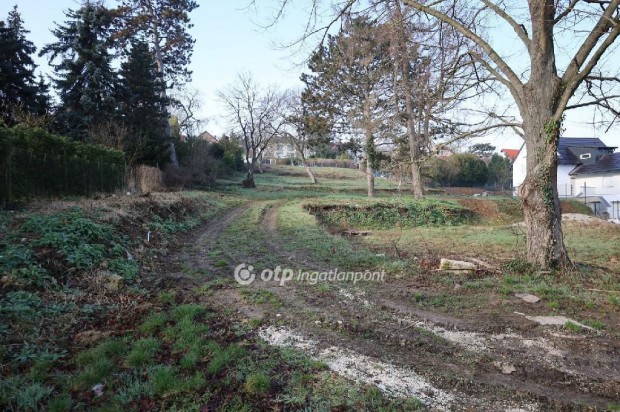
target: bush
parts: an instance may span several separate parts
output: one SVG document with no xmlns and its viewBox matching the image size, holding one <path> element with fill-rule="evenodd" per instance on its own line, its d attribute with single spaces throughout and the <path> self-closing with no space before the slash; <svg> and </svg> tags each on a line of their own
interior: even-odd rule
<svg viewBox="0 0 620 412">
<path fill-rule="evenodd" d="M 0 167 L 8 172 L 3 183 L 0 187 L 0 202 L 23 200 L 35 197 L 46 197 L 74 195 L 87 195 L 97 192 L 112 192 L 125 185 L 125 158 L 122 152 L 101 146 L 77 142 L 49 133 L 42 129 L 18 125 L 11 128 L 0 126 Z"/>
<path fill-rule="evenodd" d="M 243 170 L 242 150 L 235 139 L 225 137 L 215 144 L 203 140 L 195 139 L 181 143 L 179 150 L 179 167 L 168 166 L 165 171 L 165 182 L 167 186 L 176 188 L 181 187 L 203 187 L 213 185 L 216 179 Z"/>
</svg>

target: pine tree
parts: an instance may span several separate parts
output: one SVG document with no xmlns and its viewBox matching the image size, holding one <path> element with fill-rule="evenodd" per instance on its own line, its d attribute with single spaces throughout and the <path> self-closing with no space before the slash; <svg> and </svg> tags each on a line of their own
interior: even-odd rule
<svg viewBox="0 0 620 412">
<path fill-rule="evenodd" d="M 86 3 L 83 7 L 75 11 L 69 10 L 66 14 L 68 18 L 64 25 L 60 25 L 52 31 L 59 41 L 47 45 L 41 50 L 40 55 L 49 54 L 50 63 L 57 74 L 54 82 L 60 98 L 60 105 L 57 111 L 56 120 L 59 131 L 79 140 L 86 139 L 88 126 L 108 121 L 113 118 L 116 112 L 115 87 L 118 79 L 111 66 L 113 57 L 110 52 L 111 44 L 111 27 L 114 17 L 112 12 L 99 4 Z M 52 63 L 58 60 L 57 64 Z"/>
<path fill-rule="evenodd" d="M 190 22 L 189 15 L 199 4 L 193 0 L 119 0 L 121 3 L 120 12 L 122 16 L 121 21 L 121 26 L 116 35 L 121 42 L 127 42 L 135 38 L 142 38 L 148 41 L 156 60 L 158 72 L 164 80 L 164 87 L 162 91 L 162 97 L 166 98 L 166 90 L 191 79 L 191 72 L 187 68 L 190 62 L 195 41 L 187 31 L 193 26 Z M 166 131 L 169 148 L 169 160 L 173 165 L 178 166 L 178 161 L 171 128 L 167 126 Z"/>
<path fill-rule="evenodd" d="M 47 107 L 47 86 L 42 82 L 37 81 L 35 73 L 36 66 L 31 56 L 36 50 L 34 44 L 25 37 L 30 32 L 24 28 L 24 23 L 16 5 L 13 10 L 9 12 L 6 22 L 0 22 L 0 117 L 9 124 L 16 122 L 14 116 L 16 110 L 31 114 L 43 114 Z"/>
<path fill-rule="evenodd" d="M 157 65 L 148 45 L 143 41 L 135 41 L 132 46 L 127 59 L 120 67 L 121 83 L 119 98 L 121 111 L 124 115 L 124 120 L 132 131 L 133 140 L 126 142 L 126 152 L 138 152 L 137 161 L 154 165 L 163 164 L 168 158 L 168 149 L 166 135 L 166 99 L 162 97 L 163 84 L 157 70 Z"/>
</svg>

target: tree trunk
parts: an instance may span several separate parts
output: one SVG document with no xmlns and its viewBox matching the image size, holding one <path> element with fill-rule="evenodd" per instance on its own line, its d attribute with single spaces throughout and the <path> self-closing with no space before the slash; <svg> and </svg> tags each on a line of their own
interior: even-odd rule
<svg viewBox="0 0 620 412">
<path fill-rule="evenodd" d="M 419 161 L 420 157 L 419 139 L 415 129 L 415 117 L 414 104 L 412 96 L 412 88 L 409 76 L 409 56 L 404 29 L 403 17 L 401 7 L 400 0 L 395 1 L 395 16 L 397 25 L 396 36 L 396 41 L 398 52 L 395 57 L 397 61 L 397 65 L 400 69 L 401 86 L 405 99 L 406 124 L 409 147 L 412 177 L 412 193 L 415 198 L 420 198 L 424 197 L 424 193 L 421 178 Z"/>
<path fill-rule="evenodd" d="M 318 182 L 318 181 L 312 170 L 309 166 L 305 165 L 305 167 L 306 171 L 310 178 L 312 184 L 317 184 Z"/>
<path fill-rule="evenodd" d="M 368 197 L 370 198 L 374 197 L 375 193 L 374 171 L 373 170 L 372 165 L 372 161 L 368 155 L 367 153 L 366 160 L 366 169 L 367 185 L 367 189 Z"/>
<path fill-rule="evenodd" d="M 367 192 L 369 198 L 374 197 L 375 193 L 374 171 L 372 165 L 375 151 L 374 142 L 372 121 L 370 111 L 370 96 L 367 96 L 364 106 L 364 119 L 365 141 L 366 163 Z"/>
<path fill-rule="evenodd" d="M 167 91 L 166 93 L 167 85 L 164 76 L 165 72 L 164 68 L 163 55 L 160 44 L 160 40 L 157 27 L 153 27 L 153 42 L 158 72 L 161 78 L 162 84 L 163 85 L 161 93 L 161 97 L 167 100 Z M 168 142 L 169 156 L 170 163 L 175 167 L 179 167 L 175 144 L 172 135 L 172 129 L 168 117 L 165 120 L 165 135 Z M 164 113 L 168 116 L 168 104 L 164 109 Z"/>
<path fill-rule="evenodd" d="M 307 164 L 305 156 L 304 149 L 303 145 L 295 145 L 297 151 L 300 157 L 302 164 L 310 178 L 312 184 L 316 184 L 319 182 L 318 181 L 311 168 Z"/>
<path fill-rule="evenodd" d="M 554 9 L 552 0 L 543 2 L 530 2 L 530 10 L 533 30 L 530 49 L 531 63 L 531 74 L 529 80 L 523 87 L 521 96 L 515 96 L 523 119 L 524 137 L 527 151 L 526 168 L 526 177 L 519 190 L 527 233 L 527 257 L 528 261 L 544 269 L 555 268 L 566 268 L 570 263 L 564 243 L 561 221 L 561 208 L 557 188 L 557 150 L 562 120 L 558 108 L 564 85 L 557 74 L 553 38 L 553 25 Z"/>
<path fill-rule="evenodd" d="M 560 129 L 560 123 L 554 120 L 548 110 L 546 104 L 536 104 L 530 99 L 529 115 L 524 120 L 525 137 L 527 150 L 526 168 L 527 174 L 525 179 L 519 190 L 527 233 L 527 257 L 528 261 L 544 269 L 553 268 L 565 268 L 570 262 L 565 248 L 561 223 L 561 206 L 557 189 L 557 151 Z"/>
<path fill-rule="evenodd" d="M 415 160 L 414 156 L 411 156 L 411 161 L 412 183 L 412 191 L 414 198 L 424 198 L 424 193 L 422 183 L 420 167 L 419 163 Z"/>
</svg>

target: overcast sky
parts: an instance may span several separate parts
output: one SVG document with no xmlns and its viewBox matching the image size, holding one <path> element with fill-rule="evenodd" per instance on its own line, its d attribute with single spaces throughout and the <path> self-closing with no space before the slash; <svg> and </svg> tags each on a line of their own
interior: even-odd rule
<svg viewBox="0 0 620 412">
<path fill-rule="evenodd" d="M 253 10 L 246 8 L 248 0 L 198 0 L 200 7 L 190 15 L 195 26 L 191 32 L 196 41 L 191 68 L 194 72 L 191 87 L 197 88 L 203 95 L 204 105 L 201 115 L 208 119 L 207 129 L 218 137 L 228 129 L 216 96 L 217 92 L 233 82 L 236 75 L 241 72 L 251 71 L 260 83 L 277 85 L 283 88 L 302 87 L 299 77 L 302 68 L 299 64 L 305 56 L 298 54 L 291 57 L 291 51 L 277 48 L 273 44 L 287 42 L 299 35 L 305 22 L 305 15 L 302 9 L 290 10 L 282 22 L 274 28 L 266 31 L 260 28 L 255 22 L 265 22 L 269 11 L 258 17 Z M 50 32 L 56 22 L 65 21 L 64 10 L 79 7 L 79 2 L 72 0 L 0 0 L 0 18 L 4 19 L 13 5 L 17 4 L 27 27 L 31 32 L 29 37 L 39 49 L 45 44 L 56 40 Z M 601 137 L 606 144 L 620 146 L 620 125 L 605 134 L 591 125 L 591 111 L 583 109 L 581 113 L 567 113 L 564 136 L 585 137 Z M 521 140 L 509 132 L 502 135 L 493 135 L 479 140 L 491 143 L 499 148 L 520 148 Z M 41 70 L 49 74 L 46 58 L 36 58 Z M 270 0 L 262 0 L 261 4 L 268 5 Z M 108 5 L 113 6 L 116 2 L 108 1 Z"/>
</svg>

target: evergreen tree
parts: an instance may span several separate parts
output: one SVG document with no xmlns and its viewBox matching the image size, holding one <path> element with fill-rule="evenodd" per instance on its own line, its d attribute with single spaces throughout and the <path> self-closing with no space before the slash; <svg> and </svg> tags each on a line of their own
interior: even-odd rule
<svg viewBox="0 0 620 412">
<path fill-rule="evenodd" d="M 79 140 L 86 139 L 89 125 L 103 123 L 113 118 L 116 112 L 115 89 L 117 77 L 111 66 L 113 57 L 110 52 L 111 44 L 111 27 L 114 17 L 112 12 L 100 4 L 87 3 L 77 11 L 69 10 L 66 14 L 68 18 L 64 25 L 60 25 L 52 31 L 59 41 L 47 45 L 41 50 L 40 55 L 49 55 L 50 62 L 56 73 L 54 82 L 60 98 L 60 103 L 56 116 L 56 121 L 59 131 Z"/>
<path fill-rule="evenodd" d="M 317 51 L 311 58 L 309 68 L 313 74 L 302 76 L 302 81 L 307 85 L 302 97 L 305 110 L 312 115 L 307 118 L 311 123 L 309 128 L 326 127 L 315 119 L 327 118 L 336 133 L 344 135 L 363 135 L 365 157 L 368 192 L 369 198 L 374 195 L 374 169 L 377 165 L 376 140 L 386 131 L 384 126 L 393 112 L 388 109 L 392 95 L 389 50 L 389 41 L 383 32 L 386 28 L 375 24 L 364 18 L 347 19 L 339 35 L 328 37 L 328 44 Z"/>
<path fill-rule="evenodd" d="M 9 12 L 6 22 L 0 22 L 0 117 L 8 124 L 16 123 L 15 114 L 17 110 L 32 114 L 43 114 L 47 107 L 47 86 L 42 82 L 37 81 L 35 74 L 36 66 L 31 56 L 36 50 L 34 44 L 25 37 L 30 32 L 24 28 L 24 23 L 16 5 L 13 10 Z"/>
<path fill-rule="evenodd" d="M 167 89 L 188 81 L 191 77 L 191 72 L 187 68 L 190 62 L 195 41 L 187 31 L 193 26 L 190 22 L 189 15 L 199 4 L 193 0 L 118 0 L 122 3 L 119 9 L 122 16 L 120 20 L 121 24 L 116 36 L 120 41 L 126 43 L 135 38 L 141 38 L 148 41 L 156 61 L 158 72 L 164 80 L 164 87 L 161 93 L 165 99 Z M 167 126 L 166 131 L 169 148 L 169 160 L 173 165 L 178 166 L 178 161 L 171 128 Z"/>
<path fill-rule="evenodd" d="M 494 185 L 498 185 L 505 189 L 510 189 L 512 181 L 512 164 L 509 158 L 496 154 L 492 155 L 488 168 L 488 183 Z"/>
<path fill-rule="evenodd" d="M 131 130 L 132 140 L 126 142 L 126 152 L 138 153 L 137 161 L 154 165 L 164 163 L 168 158 L 168 149 L 165 131 L 167 119 L 165 110 L 166 101 L 162 94 L 163 84 L 157 70 L 157 65 L 148 45 L 143 41 L 136 41 L 132 46 L 127 59 L 120 67 L 121 83 L 119 98 L 121 111 L 124 115 L 124 120 Z"/>
</svg>

